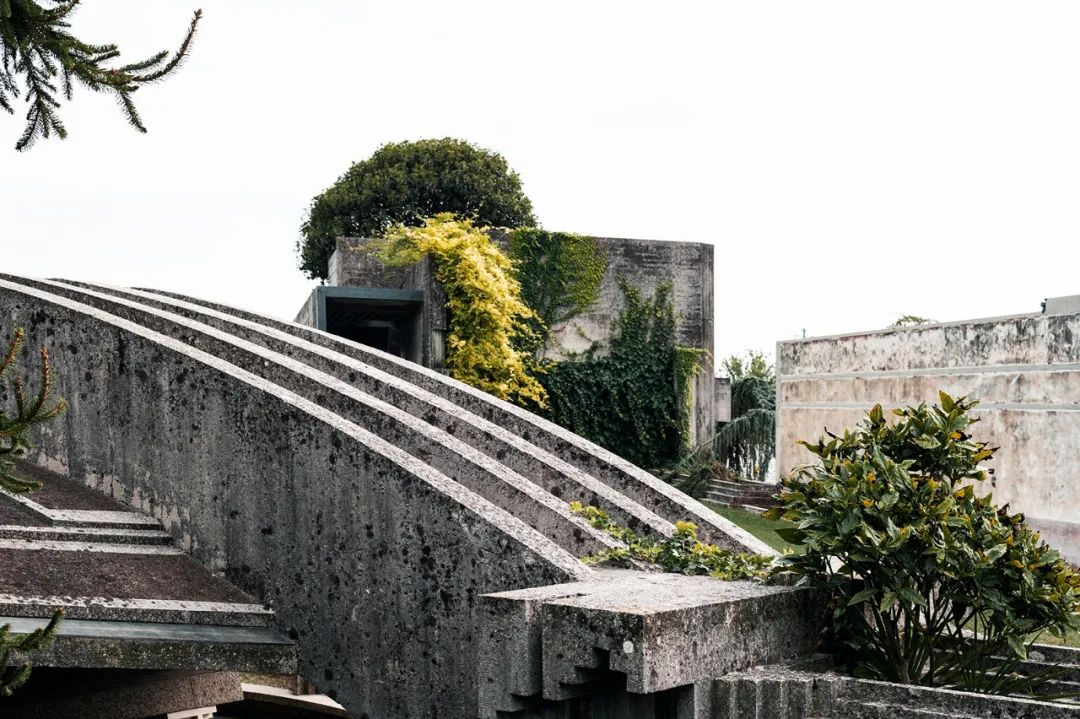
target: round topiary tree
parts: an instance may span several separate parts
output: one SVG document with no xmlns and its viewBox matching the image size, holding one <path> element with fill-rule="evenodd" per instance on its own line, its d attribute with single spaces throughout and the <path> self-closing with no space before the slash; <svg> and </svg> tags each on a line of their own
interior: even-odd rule
<svg viewBox="0 0 1080 719">
<path fill-rule="evenodd" d="M 445 138 L 386 144 L 366 160 L 356 163 L 329 188 L 313 199 L 297 245 L 300 269 L 313 278 L 327 279 L 328 262 L 339 236 L 376 237 L 395 225 L 421 226 L 425 218 L 448 212 L 472 219 L 478 226 L 519 227 L 535 225 L 531 202 L 522 191 L 520 179 L 501 155 L 461 140 Z"/>
</svg>

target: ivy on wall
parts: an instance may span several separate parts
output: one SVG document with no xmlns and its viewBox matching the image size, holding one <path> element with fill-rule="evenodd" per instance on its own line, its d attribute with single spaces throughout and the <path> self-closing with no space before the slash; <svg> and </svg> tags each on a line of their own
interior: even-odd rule
<svg viewBox="0 0 1080 719">
<path fill-rule="evenodd" d="M 516 276 L 521 286 L 521 295 L 526 304 L 535 311 L 538 321 L 534 322 L 535 344 L 530 349 L 541 358 L 550 340 L 550 328 L 567 321 L 587 310 L 595 303 L 600 285 L 607 267 L 607 257 L 594 238 L 572 233 L 552 232 L 537 228 L 519 228 L 510 232 L 508 238 L 509 253 L 514 263 Z"/>
<path fill-rule="evenodd" d="M 655 468 L 670 465 L 683 455 L 689 440 L 692 383 L 703 351 L 676 344 L 676 318 L 670 283 L 659 287 L 652 298 L 644 298 L 639 289 L 619 280 L 625 303 L 607 344 L 595 344 L 578 359 L 559 362 L 541 360 L 551 326 L 568 320 L 594 306 L 608 260 L 594 238 L 529 228 L 511 232 L 509 239 L 510 258 L 492 241 L 486 230 L 446 212 L 425 220 L 421 227 L 396 226 L 381 240 L 367 245 L 387 266 L 408 266 L 430 253 L 436 261 L 436 277 L 447 294 L 450 324 L 447 346 L 447 369 L 454 378 L 532 410 L 639 465 Z"/>
<path fill-rule="evenodd" d="M 541 411 L 551 420 L 637 464 L 648 467 L 657 467 L 677 460 L 687 444 L 690 417 L 689 402 L 692 379 L 697 370 L 701 351 L 678 346 L 675 337 L 676 320 L 670 285 L 661 285 L 651 299 L 644 298 L 638 288 L 620 282 L 625 301 L 606 355 L 598 356 L 600 347 L 593 347 L 581 360 L 552 363 L 539 378 L 547 392 L 548 408 Z"/>
<path fill-rule="evenodd" d="M 447 295 L 450 323 L 447 345 L 447 369 L 454 378 L 501 398 L 542 408 L 546 406 L 546 392 L 534 375 L 538 370 L 530 354 L 520 348 L 531 341 L 537 314 L 522 301 L 520 284 L 514 275 L 511 261 L 491 240 L 487 233 L 468 219 L 458 219 L 451 213 L 442 213 L 425 220 L 420 227 L 396 226 L 381 240 L 368 245 L 387 266 L 409 266 L 429 253 L 436 259 L 436 278 L 442 285 Z"/>
</svg>

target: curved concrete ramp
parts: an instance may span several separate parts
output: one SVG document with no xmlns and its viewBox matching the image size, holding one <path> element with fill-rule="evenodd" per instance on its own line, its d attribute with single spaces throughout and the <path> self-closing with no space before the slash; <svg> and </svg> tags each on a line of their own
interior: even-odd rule
<svg viewBox="0 0 1080 719">
<path fill-rule="evenodd" d="M 517 656 L 507 658 L 506 667 L 543 652 L 530 598 L 504 593 L 557 585 L 584 588 L 554 591 L 552 597 L 589 593 L 616 607 L 623 592 L 596 593 L 606 580 L 576 557 L 618 543 L 567 511 L 572 499 L 602 506 L 619 520 L 644 532 L 669 534 L 675 520 L 692 519 L 709 539 L 733 549 L 770 552 L 766 546 L 700 504 L 604 450 L 535 416 L 417 365 L 325 333 L 189 298 L 62 281 L 35 280 L 0 274 L 0 341 L 25 326 L 29 345 L 48 345 L 52 354 L 58 393 L 71 404 L 65 418 L 38 431 L 34 461 L 85 483 L 158 518 L 178 543 L 199 561 L 274 607 L 279 628 L 297 641 L 301 674 L 356 713 L 373 717 L 488 716 L 494 706 L 543 704 L 544 677 L 520 681 L 537 695 L 529 700 L 518 688 L 492 689 L 490 673 L 501 647 L 479 595 L 499 593 Z M 782 589 L 765 592 L 776 612 L 805 604 Z M 668 584 L 672 608 L 688 605 L 681 584 Z M 702 680 L 688 668 L 673 676 L 670 687 Z M 802 650 L 804 634 L 797 632 L 783 644 L 791 652 Z M 558 630 L 579 638 L 589 636 L 563 621 Z M 550 699 L 564 699 L 556 681 Z M 477 678 L 481 647 L 487 663 Z M 754 650 L 745 661 L 766 656 Z"/>
</svg>

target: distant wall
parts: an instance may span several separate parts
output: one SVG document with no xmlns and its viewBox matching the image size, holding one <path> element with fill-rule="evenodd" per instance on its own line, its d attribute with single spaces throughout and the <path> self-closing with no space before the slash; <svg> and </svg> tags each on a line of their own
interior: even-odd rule
<svg viewBox="0 0 1080 719">
<path fill-rule="evenodd" d="M 858 421 L 875 402 L 888 407 L 937 400 L 937 390 L 981 399 L 975 436 L 1001 446 L 993 462 L 992 487 L 996 500 L 1026 514 L 1031 524 L 1073 561 L 1080 562 L 1080 328 L 1080 313 L 1052 315 L 1031 314 L 783 342 L 778 343 L 778 462 L 781 476 L 813 457 L 793 442 L 800 439 L 816 439 L 826 427 L 835 432 Z"/>
</svg>

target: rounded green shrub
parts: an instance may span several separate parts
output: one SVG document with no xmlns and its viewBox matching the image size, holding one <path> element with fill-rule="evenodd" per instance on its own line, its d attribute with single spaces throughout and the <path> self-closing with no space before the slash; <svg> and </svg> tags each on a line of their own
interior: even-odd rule
<svg viewBox="0 0 1080 719">
<path fill-rule="evenodd" d="M 805 554 L 786 556 L 784 566 L 830 596 L 829 638 L 840 662 L 860 675 L 896 682 L 1004 693 L 1029 693 L 1035 680 L 1021 671 L 1031 640 L 1043 631 L 1061 635 L 1080 625 L 1080 576 L 1016 514 L 995 504 L 991 494 L 976 490 L 989 474 L 984 466 L 996 449 L 971 437 L 973 401 L 940 393 L 940 404 L 896 409 L 891 422 L 877 405 L 855 429 L 803 444 L 821 461 L 799 468 L 783 482 L 779 495 L 782 505 L 766 512 L 766 518 L 790 520 L 795 526 L 778 531 L 785 540 L 805 548 Z"/>
<path fill-rule="evenodd" d="M 531 202 L 522 190 L 519 176 L 499 154 L 453 138 L 444 138 L 385 144 L 366 160 L 356 163 L 329 188 L 313 199 L 297 245 L 300 269 L 313 278 L 327 279 L 328 261 L 334 251 L 337 238 L 342 236 L 377 237 L 395 225 L 421 226 L 426 218 L 447 212 L 474 220 L 477 226 L 507 227 L 512 228 L 535 225 Z"/>
</svg>

